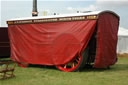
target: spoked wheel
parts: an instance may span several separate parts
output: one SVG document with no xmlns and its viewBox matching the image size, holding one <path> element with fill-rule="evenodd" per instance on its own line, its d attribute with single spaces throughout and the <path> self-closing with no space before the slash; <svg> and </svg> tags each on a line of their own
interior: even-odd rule
<svg viewBox="0 0 128 85">
<path fill-rule="evenodd" d="M 18 62 L 18 64 L 17 62 L 18 66 L 23 67 L 23 68 L 28 67 L 29 64 L 27 63 L 22 63 Z"/>
<path fill-rule="evenodd" d="M 64 71 L 71 72 L 75 72 L 80 70 L 85 66 L 88 56 L 87 55 L 87 51 L 84 51 L 82 55 L 83 56 L 76 56 L 73 60 L 68 63 L 64 65 L 58 65 L 56 66 L 59 70 Z"/>
</svg>

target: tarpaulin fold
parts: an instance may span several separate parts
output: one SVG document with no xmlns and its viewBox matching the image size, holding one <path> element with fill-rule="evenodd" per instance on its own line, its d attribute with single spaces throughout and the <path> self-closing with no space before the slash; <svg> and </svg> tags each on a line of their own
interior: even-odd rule
<svg viewBox="0 0 128 85">
<path fill-rule="evenodd" d="M 56 65 L 65 64 L 73 59 L 77 54 L 83 50 L 84 47 L 85 49 L 94 31 L 96 24 L 96 20 L 87 20 L 85 21 L 80 21 L 62 22 L 43 23 L 33 24 L 25 24 L 9 25 L 8 29 L 10 41 L 11 49 L 11 58 L 16 61 L 19 62 L 34 64 L 51 65 Z"/>
</svg>

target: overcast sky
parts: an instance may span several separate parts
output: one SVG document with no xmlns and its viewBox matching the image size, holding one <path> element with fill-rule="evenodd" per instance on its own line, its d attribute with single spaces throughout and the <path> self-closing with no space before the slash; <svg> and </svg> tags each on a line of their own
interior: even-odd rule
<svg viewBox="0 0 128 85">
<path fill-rule="evenodd" d="M 107 10 L 111 10 L 117 13 L 120 17 L 120 27 L 127 28 L 128 30 L 128 0 L 37 0 L 38 2 L 38 8 L 39 16 L 43 16 L 43 12 L 46 11 L 48 15 L 52 15 L 54 13 L 65 14 L 72 13 L 76 13 L 76 11 L 90 11 Z M 8 19 L 20 17 L 31 17 L 32 7 L 32 1 L 34 0 L 0 0 L 0 28 L 1 26 L 3 27 L 7 26 L 6 22 Z"/>
</svg>

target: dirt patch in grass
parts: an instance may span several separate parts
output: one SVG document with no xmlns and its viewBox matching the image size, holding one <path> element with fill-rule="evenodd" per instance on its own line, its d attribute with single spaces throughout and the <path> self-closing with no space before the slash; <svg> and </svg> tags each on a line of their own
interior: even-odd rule
<svg viewBox="0 0 128 85">
<path fill-rule="evenodd" d="M 123 57 L 128 58 L 128 53 L 124 53 L 122 54 L 118 54 L 118 57 Z"/>
</svg>

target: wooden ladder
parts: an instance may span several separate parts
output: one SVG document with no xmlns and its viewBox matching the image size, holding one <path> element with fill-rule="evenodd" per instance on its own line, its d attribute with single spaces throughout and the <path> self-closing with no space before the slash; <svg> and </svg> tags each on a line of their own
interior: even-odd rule
<svg viewBox="0 0 128 85">
<path fill-rule="evenodd" d="M 1 76 L 0 74 L 0 80 L 7 79 L 8 78 L 15 77 L 14 72 L 16 65 L 16 63 L 10 60 L 0 60 L 0 72 Z"/>
</svg>

